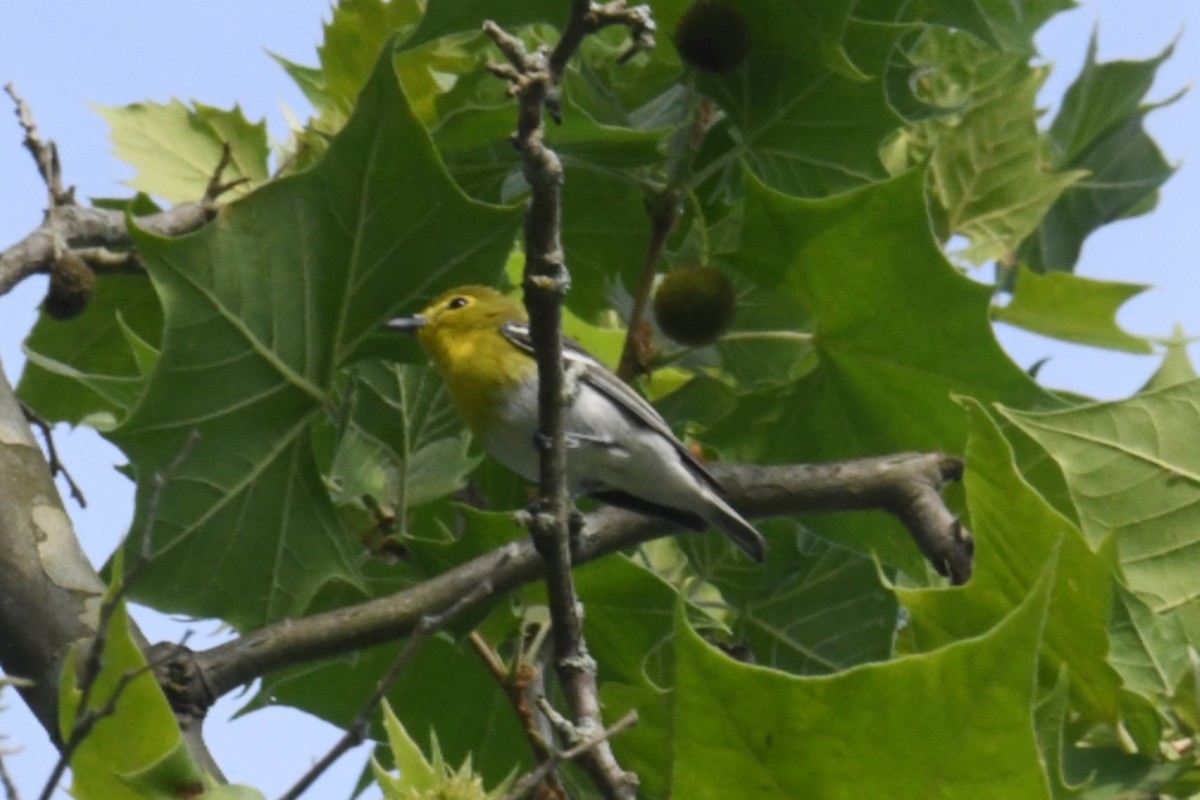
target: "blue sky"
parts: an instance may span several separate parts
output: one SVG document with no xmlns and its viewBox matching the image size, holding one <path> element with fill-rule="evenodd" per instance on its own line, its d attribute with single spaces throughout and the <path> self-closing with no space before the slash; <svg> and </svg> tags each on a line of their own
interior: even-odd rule
<svg viewBox="0 0 1200 800">
<path fill-rule="evenodd" d="M 66 179 L 82 198 L 124 196 L 131 169 L 111 156 L 106 123 L 92 110 L 92 104 L 119 105 L 140 101 L 197 100 L 220 108 L 239 104 L 251 120 L 266 118 L 273 139 L 286 137 L 285 105 L 303 119 L 308 104 L 266 52 L 313 64 L 330 0 L 110 0 L 104 3 L 5 0 L 5 23 L 0 29 L 0 84 L 12 81 L 32 109 L 43 136 L 58 142 Z M 1195 243 L 1186 237 L 1200 225 L 1200 96 L 1191 93 L 1172 106 L 1153 112 L 1146 123 L 1170 162 L 1183 165 L 1164 189 L 1158 209 L 1150 216 L 1113 225 L 1088 239 L 1078 271 L 1084 276 L 1148 284 L 1156 287 L 1128 303 L 1118 319 L 1132 333 L 1165 337 L 1178 322 L 1190 333 L 1200 334 L 1200 270 Z M 1088 0 L 1050 23 L 1039 38 L 1041 52 L 1054 68 L 1043 95 L 1049 106 L 1077 73 L 1094 26 L 1099 25 L 1100 59 L 1150 58 L 1182 34 L 1174 57 L 1162 67 L 1151 99 L 1165 99 L 1200 77 L 1200 4 L 1193 0 Z M 278 795 L 334 742 L 339 732 L 285 709 L 258 712 L 231 723 L 225 721 L 245 698 L 226 698 L 210 716 L 209 741 L 230 778 Z M 89 498 L 88 510 L 70 508 L 86 551 L 99 562 L 106 557 L 127 526 L 132 502 L 131 486 L 112 469 L 124 459 L 92 433 L 59 433 L 61 453 Z M 1055 343 L 1003 328 L 999 336 L 1016 361 L 1025 367 L 1049 355 L 1040 376 L 1044 383 L 1102 398 L 1119 398 L 1136 391 L 1156 367 L 1156 357 L 1122 355 Z M 13 117 L 0 113 L 0 248 L 18 241 L 40 222 L 46 192 L 21 141 L 21 132 Z M 12 692 L 0 717 L 0 749 L 24 748 L 4 759 L 24 797 L 35 797 L 55 757 L 42 731 Z M 46 284 L 39 277 L 0 299 L 0 360 L 14 384 L 23 363 L 19 343 L 31 325 Z M 362 764 L 362 754 L 353 754 L 309 794 L 313 797 L 342 797 Z M 152 637 L 176 639 L 187 626 L 144 613 L 139 618 Z M 214 644 L 215 623 L 196 624 L 194 647 Z"/>
</svg>

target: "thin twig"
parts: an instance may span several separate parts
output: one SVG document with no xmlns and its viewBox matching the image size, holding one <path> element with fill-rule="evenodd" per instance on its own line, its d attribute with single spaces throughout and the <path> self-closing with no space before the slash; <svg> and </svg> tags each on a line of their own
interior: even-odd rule
<svg viewBox="0 0 1200 800">
<path fill-rule="evenodd" d="M 552 753 L 550 758 L 521 778 L 505 796 L 502 800 L 518 800 L 545 778 L 559 763 L 572 760 L 638 723 L 638 716 L 636 710 L 631 710 L 617 722 L 600 733 L 564 751 Z"/>
<path fill-rule="evenodd" d="M 675 226 L 679 216 L 680 192 L 672 188 L 654 199 L 651 209 L 651 235 L 638 285 L 634 295 L 634 303 L 617 372 L 621 379 L 628 382 L 647 372 L 646 335 L 649 329 L 646 317 L 654 282 L 668 238 Z"/>
<path fill-rule="evenodd" d="M 23 144 L 29 150 L 48 189 L 50 198 L 49 207 L 74 204 L 73 189 L 63 191 L 61 176 L 61 168 L 55 143 L 51 141 L 42 141 L 29 107 L 17 93 L 13 84 L 9 82 L 3 87 L 15 104 L 15 113 L 21 126 L 25 133 Z"/>
<path fill-rule="evenodd" d="M 4 790 L 6 800 L 20 800 L 20 795 L 18 790 L 9 773 L 4 757 L 5 753 L 0 750 L 0 785 Z"/>
<path fill-rule="evenodd" d="M 631 13 L 622 0 L 603 5 L 586 0 L 572 0 L 569 20 L 557 45 L 549 54 L 544 46 L 529 54 L 520 41 L 489 20 L 483 27 L 510 64 L 492 68 L 492 72 L 507 81 L 518 102 L 518 125 L 512 141 L 522 156 L 523 174 L 531 189 L 524 230 L 525 250 L 524 292 L 538 372 L 538 441 L 540 445 L 539 501 L 528 523 L 534 545 L 545 564 L 545 582 L 551 615 L 556 671 L 575 720 L 568 741 L 584 739 L 603 729 L 594 661 L 589 655 L 582 631 L 579 601 L 573 585 L 570 522 L 572 508 L 567 487 L 565 409 L 571 392 L 563 364 L 562 303 L 570 282 L 561 243 L 561 190 L 564 169 L 556 153 L 545 144 L 545 113 L 558 122 L 561 118 L 561 83 L 565 67 L 587 35 L 609 24 L 629 24 L 640 43 L 653 43 L 653 20 L 644 6 Z M 637 777 L 621 768 L 603 739 L 587 750 L 580 762 L 603 795 L 629 800 L 636 796 Z"/>
<path fill-rule="evenodd" d="M 153 489 L 146 507 L 145 518 L 139 542 L 138 558 L 132 567 L 127 570 L 119 588 L 119 592 L 127 592 L 129 585 L 140 571 L 145 563 L 150 560 L 152 535 L 154 524 L 157 518 L 162 496 L 169 481 L 174 478 L 201 438 L 199 431 L 192 428 L 176 455 L 166 467 L 154 473 L 152 479 Z"/>
<path fill-rule="evenodd" d="M 541 685 L 541 669 L 535 664 L 528 663 L 524 656 L 519 657 L 515 669 L 509 670 L 483 638 L 475 631 L 468 636 L 468 642 L 501 688 L 513 709 L 529 743 L 535 763 L 539 765 L 545 764 L 554 757 L 554 751 L 539 729 L 536 713 L 530 701 L 532 687 Z M 546 784 L 542 800 L 568 797 L 555 772 L 548 772 L 544 775 Z"/>
<path fill-rule="evenodd" d="M 227 182 L 221 182 L 222 175 L 232 161 L 232 150 L 228 142 L 223 142 L 221 156 L 211 176 L 203 197 L 204 202 L 213 203 L 224 193 L 235 187 L 249 182 L 249 177 L 243 177 Z"/>
<path fill-rule="evenodd" d="M 422 617 L 386 673 L 378 682 L 374 691 L 364 704 L 339 741 L 319 760 L 282 796 L 279 800 L 296 800 L 326 771 L 342 756 L 365 741 L 370 731 L 370 721 L 376 710 L 403 670 L 410 662 L 426 639 L 449 623 L 460 613 L 492 593 L 492 587 L 480 584 L 448 608 L 437 614 Z"/>
<path fill-rule="evenodd" d="M 59 457 L 54 441 L 51 425 L 31 408 L 23 402 L 18 402 L 27 421 L 39 429 L 43 436 L 47 452 L 47 461 L 52 476 L 61 474 L 67 482 L 72 498 L 83 508 L 87 508 L 87 502 L 81 490 Z"/>
</svg>

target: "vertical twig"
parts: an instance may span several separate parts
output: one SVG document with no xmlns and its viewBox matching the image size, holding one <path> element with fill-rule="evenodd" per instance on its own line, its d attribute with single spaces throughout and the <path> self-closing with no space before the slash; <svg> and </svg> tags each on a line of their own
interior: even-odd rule
<svg viewBox="0 0 1200 800">
<path fill-rule="evenodd" d="M 622 0 L 599 6 L 587 0 L 572 0 L 570 18 L 560 41 L 551 53 L 544 47 L 529 54 L 521 41 L 490 21 L 483 26 L 509 63 L 491 66 L 493 73 L 510 82 L 510 93 L 518 99 L 518 128 L 512 140 L 522 156 L 524 175 L 531 189 L 524 230 L 526 260 L 524 287 L 539 375 L 540 498 L 529 525 L 534 543 L 546 566 L 546 585 L 553 624 L 551 632 L 558 675 L 574 717 L 569 726 L 558 726 L 572 743 L 591 739 L 603 731 L 594 664 L 583 637 L 580 605 L 573 586 L 569 528 L 571 509 L 566 478 L 565 410 L 571 391 L 565 376 L 562 356 L 561 305 L 570 283 L 560 239 L 562 166 L 557 154 L 545 144 L 544 113 L 558 120 L 561 113 L 561 78 L 566 65 L 588 33 L 611 24 L 626 24 L 634 31 L 635 47 L 652 45 L 654 26 L 647 7 L 627 8 Z M 632 800 L 636 795 L 637 777 L 619 767 L 606 740 L 601 740 L 580 756 L 580 762 L 604 796 Z"/>
</svg>

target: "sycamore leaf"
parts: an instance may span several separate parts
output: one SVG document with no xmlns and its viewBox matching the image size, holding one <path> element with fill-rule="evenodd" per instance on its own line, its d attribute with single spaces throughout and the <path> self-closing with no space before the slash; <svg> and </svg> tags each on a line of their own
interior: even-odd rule
<svg viewBox="0 0 1200 800">
<path fill-rule="evenodd" d="M 1136 353 L 1148 353 L 1153 350 L 1147 340 L 1127 333 L 1116 324 L 1116 313 L 1125 302 L 1146 290 L 1147 286 L 1089 279 L 1067 273 L 1051 273 L 1040 275 L 1025 267 L 1018 270 L 1012 301 L 994 311 L 996 320 L 1036 333 L 1070 342 Z"/>
<path fill-rule="evenodd" d="M 988 319 L 992 291 L 962 275 L 946 261 L 930 232 L 925 203 L 924 176 L 918 171 L 832 198 L 811 201 L 787 197 L 748 180 L 741 249 L 727 260 L 748 279 L 802 307 L 811 321 L 815 366 L 793 384 L 741 396 L 737 409 L 712 427 L 703 438 L 730 460 L 783 463 L 839 459 L 914 449 L 960 452 L 966 439 L 967 425 L 954 393 L 1026 407 L 1056 407 L 1060 402 L 1039 388 L 999 347 Z M 885 516 L 825 515 L 811 525 L 818 533 L 862 552 L 876 552 L 886 563 L 924 576 L 922 561 L 901 527 Z"/>
<path fill-rule="evenodd" d="M 18 388 L 19 396 L 45 419 L 79 424 L 85 422 L 99 428 L 111 428 L 125 417 L 144 389 L 146 351 L 156 349 L 162 334 L 162 308 L 152 283 L 143 276 L 112 275 L 100 280 L 83 314 L 68 324 L 42 315 L 24 345 L 29 360 Z"/>
<path fill-rule="evenodd" d="M 1075 164 L 1082 153 L 1105 135 L 1131 118 L 1140 118 L 1145 111 L 1143 100 L 1153 85 L 1158 68 L 1172 55 L 1174 44 L 1155 57 L 1144 61 L 1120 61 L 1101 64 L 1097 61 L 1098 31 L 1091 38 L 1083 68 L 1064 96 L 1060 110 L 1050 128 L 1053 156 L 1057 165 Z"/>
<path fill-rule="evenodd" d="M 410 114 L 387 51 L 361 95 L 354 114 L 321 162 L 305 173 L 281 180 L 225 208 L 212 225 L 189 237 L 165 240 L 140 232 L 135 239 L 164 305 L 166 320 L 162 354 L 142 401 L 111 438 L 126 452 L 141 479 L 135 530 L 140 530 L 151 499 L 149 476 L 173 460 L 191 431 L 199 432 L 201 441 L 161 494 L 151 545 L 154 555 L 133 591 L 161 609 L 222 618 L 242 628 L 303 611 L 318 591 L 334 582 L 358 584 L 354 555 L 338 522 L 312 452 L 311 423 L 334 405 L 332 390 L 340 367 L 364 356 L 385 318 L 420 305 L 441 287 L 488 280 L 500 271 L 519 222 L 519 211 L 471 202 L 457 189 L 438 160 L 423 126 Z"/>
<path fill-rule="evenodd" d="M 788 57 L 826 71 L 832 72 L 853 81 L 865 81 L 867 77 L 848 55 L 843 42 L 856 0 L 762 0 L 752 4 L 739 4 L 737 8 L 745 13 L 749 32 L 750 52 L 786 52 Z M 668 21 L 664 32 L 673 38 L 677 21 Z M 762 24 L 769 19 L 777 20 L 775 25 Z"/>
<path fill-rule="evenodd" d="M 1035 52 L 1034 34 L 1046 21 L 1059 12 L 1072 8 L 1076 4 L 1073 0 L 881 0 L 871 0 L 859 4 L 855 14 L 867 18 L 894 21 L 914 21 L 969 32 L 996 49 L 1028 56 Z"/>
<path fill-rule="evenodd" d="M 376 67 L 380 54 L 387 42 L 397 35 L 401 37 L 416 26 L 421 16 L 421 3 L 417 0 L 342 0 L 334 5 L 331 21 L 324 26 L 324 39 L 318 50 L 323 80 L 323 90 L 328 103 L 348 116 L 361 90 Z"/>
<path fill-rule="evenodd" d="M 672 796 L 692 798 L 756 797 L 765 800 L 804 797 L 855 800 L 866 797 L 910 798 L 957 797 L 1034 800 L 1049 797 L 1033 727 L 1035 663 L 1054 569 L 1052 558 L 1024 602 L 991 630 L 933 652 L 881 664 L 869 664 L 831 676 L 802 678 L 736 662 L 709 646 L 677 615 L 676 674 L 671 725 L 673 747 L 658 750 L 672 755 Z M 947 768 L 946 753 L 954 753 L 954 768 Z"/>
<path fill-rule="evenodd" d="M 1013 465 L 1012 452 L 993 421 L 978 403 L 966 402 L 971 422 L 971 436 L 964 456 L 969 466 L 964 479 L 971 527 L 979 546 L 974 575 L 968 585 L 950 590 L 936 589 L 899 591 L 901 602 L 909 609 L 916 646 L 929 651 L 986 629 L 1021 604 L 1039 580 L 1045 560 L 1059 552 L 1059 566 L 1052 583 L 1041 657 L 1047 684 L 1066 666 L 1074 677 L 1070 684 L 1076 709 L 1093 721 L 1117 721 L 1119 676 L 1105 661 L 1108 649 L 1107 620 L 1111 606 L 1110 587 L 1115 569 L 1115 557 L 1110 546 L 1094 553 L 1077 528 L 1056 512 L 1020 476 Z"/>
<path fill-rule="evenodd" d="M 700 577 L 718 587 L 722 597 L 737 613 L 732 643 L 748 648 L 757 663 L 799 675 L 831 674 L 865 662 L 886 660 L 892 653 L 899 606 L 893 592 L 882 583 L 877 562 L 870 558 L 824 541 L 791 521 L 760 521 L 759 528 L 768 539 L 770 556 L 766 564 L 749 566 L 739 555 L 731 557 L 729 544 L 721 536 L 686 537 L 679 542 Z"/>
<path fill-rule="evenodd" d="M 653 687 L 665 684 L 669 679 L 669 671 L 662 663 L 670 653 L 669 644 L 673 635 L 673 614 L 680 597 L 677 590 L 649 569 L 627 558 L 618 557 L 603 559 L 578 569 L 575 573 L 577 591 L 587 610 L 584 620 L 584 630 L 590 651 L 602 665 L 605 679 L 637 686 Z"/>
<path fill-rule="evenodd" d="M 469 438 L 440 380 L 429 367 L 389 364 L 369 360 L 353 369 L 354 405 L 348 424 L 341 436 L 329 475 L 334 488 L 335 503 L 357 503 L 363 495 L 370 495 L 389 508 L 402 523 L 410 508 L 450 494 L 462 486 L 468 473 L 479 463 L 479 457 L 468 455 Z"/>
<path fill-rule="evenodd" d="M 1060 672 L 1058 678 L 1053 687 L 1036 705 L 1034 714 L 1038 739 L 1049 783 L 1054 800 L 1072 800 L 1080 796 L 1087 784 L 1073 786 L 1064 774 L 1064 749 L 1069 717 L 1069 671 L 1064 668 Z"/>
<path fill-rule="evenodd" d="M 1172 694 L 1188 666 L 1188 643 L 1186 633 L 1177 615 L 1157 615 L 1145 601 L 1118 584 L 1114 594 L 1110 634 L 1112 649 L 1110 661 L 1120 674 L 1126 687 L 1151 699 Z"/>
<path fill-rule="evenodd" d="M 74 753 L 71 761 L 72 777 L 71 795 L 82 800 L 138 800 L 148 795 L 138 790 L 139 784 L 150 786 L 164 795 L 180 796 L 204 788 L 207 778 L 188 753 L 172 711 L 131 634 L 128 616 L 122 602 L 112 617 L 105 636 L 100 672 L 92 687 L 87 710 L 94 712 L 106 707 L 119 690 L 113 713 L 99 720 Z M 77 646 L 68 657 L 59 686 L 59 711 L 60 733 L 64 740 L 69 736 L 81 712 L 83 697 L 77 678 L 82 650 Z"/>
<path fill-rule="evenodd" d="M 1159 67 L 1172 51 L 1171 46 L 1158 56 L 1147 61 L 1096 63 L 1097 41 L 1093 35 L 1084 68 L 1067 93 L 1049 132 L 1053 163 L 1057 169 L 1083 169 L 1090 175 L 1068 189 L 1049 211 L 1035 234 L 1023 246 L 1019 255 L 1038 271 L 1073 270 L 1086 237 L 1096 229 L 1115 220 L 1147 212 L 1157 201 L 1158 189 L 1174 172 L 1144 128 L 1144 118 L 1150 109 L 1142 104 Z M 1177 100 L 1177 95 L 1159 106 Z"/>
<path fill-rule="evenodd" d="M 827 196 L 887 177 L 878 149 L 885 137 L 899 126 L 901 120 L 888 103 L 882 80 L 846 77 L 812 61 L 811 55 L 789 31 L 804 30 L 804 4 L 776 2 L 743 4 L 751 42 L 750 54 L 742 66 L 726 75 L 701 75 L 696 85 L 728 114 L 728 124 L 711 131 L 696 166 L 695 185 L 719 175 L 727 182 L 741 180 L 741 162 L 766 185 L 799 196 Z M 850 26 L 858 36 L 872 41 L 862 52 L 887 51 L 905 29 L 876 30 Z"/>
<path fill-rule="evenodd" d="M 402 45 L 406 49 L 421 46 L 435 39 L 451 34 L 478 30 L 481 23 L 479 8 L 453 0 L 427 0 L 425 12 L 418 26 Z M 569 10 L 556 0 L 508 0 L 500 4 L 491 4 L 488 9 L 488 18 L 507 30 L 534 23 L 546 23 L 561 26 L 567 22 Z"/>
<path fill-rule="evenodd" d="M 109 123 L 117 156 L 137 169 L 137 176 L 127 183 L 137 190 L 176 203 L 201 199 L 214 176 L 225 145 L 230 148 L 230 161 L 219 177 L 223 183 L 244 179 L 248 182 L 235 187 L 227 195 L 233 197 L 244 194 L 267 178 L 268 147 L 265 123 L 250 124 L 238 108 L 228 111 L 195 103 L 191 109 L 176 100 L 169 104 L 139 103 L 123 107 L 96 107 Z"/>
<path fill-rule="evenodd" d="M 1196 338 L 1186 336 L 1181 326 L 1176 325 L 1170 338 L 1159 341 L 1164 349 L 1163 359 L 1159 367 L 1141 389 L 1140 393 L 1149 392 L 1193 380 L 1198 377 L 1188 355 L 1188 346 L 1194 342 Z"/>
<path fill-rule="evenodd" d="M 1020 68 L 1005 89 L 988 94 L 953 121 L 940 122 L 929 171 L 934 195 L 945 211 L 947 232 L 966 237 L 970 244 L 960 255 L 969 261 L 978 263 L 1007 257 L 1034 230 L 1062 192 L 1087 174 L 1080 170 L 1049 171 L 1043 159 L 1041 138 L 1036 126 L 1037 115 L 1036 98 L 1045 72 Z"/>
<path fill-rule="evenodd" d="M 1058 405 L 1007 358 L 996 341 L 988 320 L 991 290 L 964 277 L 945 260 L 931 234 L 924 207 L 924 175 L 915 172 L 821 201 L 790 198 L 749 180 L 741 248 L 728 262 L 766 290 L 787 296 L 804 308 L 812 325 L 812 342 L 818 363 L 785 397 L 774 393 L 781 417 L 772 428 L 750 429 L 739 423 L 721 436 L 722 446 L 739 447 L 740 458 L 757 461 L 807 461 L 850 457 L 913 448 L 959 450 L 965 440 L 966 424 L 952 396 L 956 393 L 1018 405 Z"/>
<path fill-rule="evenodd" d="M 319 67 L 304 66 L 277 55 L 272 55 L 293 80 L 321 115 L 317 126 L 328 134 L 339 130 L 351 112 L 360 91 L 373 70 L 384 45 L 398 33 L 411 30 L 421 18 L 420 4 L 414 0 L 344 0 L 333 5 L 331 20 L 325 24 L 323 42 L 318 48 Z"/>
<path fill-rule="evenodd" d="M 1192 642 L 1200 641 L 1200 610 L 1195 603 L 1200 591 L 1200 382 L 1192 381 L 1117 402 L 1097 403 L 1062 411 L 1034 413 L 1002 408 L 1002 414 L 1041 444 L 1061 467 L 1079 514 L 1082 530 L 1093 544 L 1112 534 L 1118 542 L 1121 563 L 1130 589 L 1149 602 L 1157 614 L 1179 610 Z"/>
<path fill-rule="evenodd" d="M 434 139 L 451 173 L 463 188 L 474 196 L 484 199 L 502 199 L 520 171 L 520 159 L 510 142 L 513 126 L 511 102 L 505 98 L 502 104 L 483 108 L 467 102 L 448 111 L 434 129 Z M 605 179 L 624 183 L 632 196 L 640 201 L 641 192 L 623 171 L 658 164 L 661 160 L 660 145 L 666 132 L 662 130 L 639 130 L 598 124 L 569 100 L 565 104 L 563 124 L 547 131 L 547 141 L 561 157 L 568 172 L 564 189 L 588 181 L 590 171 L 603 171 Z M 588 220 L 604 210 L 603 202 L 590 206 L 584 218 Z M 643 206 L 639 206 L 641 229 L 649 226 Z M 518 184 L 522 193 L 527 189 L 522 178 Z M 574 217 L 567 214 L 563 224 L 570 224 Z M 587 167 L 586 172 L 575 167 Z"/>
</svg>

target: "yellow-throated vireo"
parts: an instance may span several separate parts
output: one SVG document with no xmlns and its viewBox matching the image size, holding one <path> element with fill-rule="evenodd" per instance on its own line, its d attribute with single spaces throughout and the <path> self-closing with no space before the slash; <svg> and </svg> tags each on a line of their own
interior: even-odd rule
<svg viewBox="0 0 1200 800">
<path fill-rule="evenodd" d="M 721 486 L 703 465 L 677 438 L 653 407 L 576 344 L 567 340 L 563 348 L 570 398 L 566 415 L 568 484 L 573 492 L 590 495 L 604 502 L 661 517 L 693 529 L 719 528 L 755 561 L 764 560 L 766 545 L 761 535 L 723 500 Z M 525 310 L 518 302 L 488 287 L 466 286 L 444 293 L 419 315 L 391 320 L 388 329 L 416 333 L 468 428 L 494 458 L 529 480 L 538 480 L 540 455 L 534 441 L 538 429 L 537 370 Z"/>
</svg>

